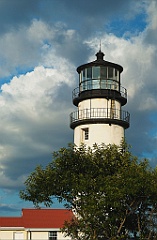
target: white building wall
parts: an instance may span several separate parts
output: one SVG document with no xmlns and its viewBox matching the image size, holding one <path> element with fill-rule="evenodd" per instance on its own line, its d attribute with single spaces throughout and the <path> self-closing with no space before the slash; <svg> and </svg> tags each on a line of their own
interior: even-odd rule
<svg viewBox="0 0 157 240">
<path fill-rule="evenodd" d="M 82 119 L 93 118 L 109 118 L 120 119 L 120 116 L 121 104 L 117 101 L 109 99 L 110 100 L 98 98 L 93 98 L 95 99 L 91 99 L 85 100 L 79 103 L 78 108 L 79 111 L 78 118 L 82 120 Z"/>
<path fill-rule="evenodd" d="M 22 239 L 27 239 L 27 233 L 25 231 L 11 230 L 0 230 L 0 239 L 3 240 L 9 240 L 20 239 L 24 240 Z"/>
<path fill-rule="evenodd" d="M 22 231 L 10 230 L 1 230 L 0 233 L 0 240 L 17 240 L 15 239 L 27 240 L 31 239 L 32 240 L 48 240 L 49 238 L 49 231 L 54 231 L 56 230 L 52 229 L 46 231 L 42 230 L 44 231 L 39 230 L 41 229 L 33 231 L 31 229 L 29 230 Z M 65 236 L 59 229 L 57 232 L 57 240 L 69 240 L 72 238 L 68 237 L 65 237 Z M 21 235 L 22 237 L 22 238 L 20 237 Z"/>
<path fill-rule="evenodd" d="M 8 240 L 13 239 L 13 233 L 11 230 L 10 232 L 6 231 L 1 231 L 0 234 L 0 238 L 1 240 L 5 239 Z"/>
<path fill-rule="evenodd" d="M 106 124 L 89 124 L 85 125 L 77 126 L 74 130 L 74 144 L 76 144 L 76 146 L 80 146 L 81 143 L 83 143 L 91 147 L 96 143 L 96 144 L 100 145 L 103 143 L 107 145 L 109 144 L 113 144 L 120 145 L 121 142 L 124 137 L 124 128 L 118 125 L 110 124 L 112 125 Z M 84 138 L 83 129 L 84 129 L 87 128 L 89 129 L 89 136 L 88 140 L 85 140 Z"/>
<path fill-rule="evenodd" d="M 56 231 L 53 229 L 48 230 L 50 231 L 31 231 L 31 239 L 34 240 L 48 240 L 49 238 L 49 232 L 52 231 Z M 59 230 L 58 232 L 57 230 L 57 239 L 60 240 L 66 239 L 70 239 L 69 237 L 65 237 L 63 233 Z"/>
<path fill-rule="evenodd" d="M 113 99 L 111 102 L 111 99 L 108 100 L 104 98 L 105 99 L 101 98 L 92 98 L 94 99 L 89 99 L 81 101 L 78 105 L 78 110 L 88 109 L 93 108 L 111 108 L 113 105 Z M 115 100 L 114 99 L 115 107 L 116 109 L 120 110 L 121 106 L 119 102 Z"/>
<path fill-rule="evenodd" d="M 48 232 L 43 232 L 39 231 L 41 232 L 37 231 L 39 232 L 35 231 L 37 232 L 31 231 L 31 239 L 34 240 L 44 240 L 48 239 L 46 240 L 50 239 L 48 237 Z"/>
</svg>

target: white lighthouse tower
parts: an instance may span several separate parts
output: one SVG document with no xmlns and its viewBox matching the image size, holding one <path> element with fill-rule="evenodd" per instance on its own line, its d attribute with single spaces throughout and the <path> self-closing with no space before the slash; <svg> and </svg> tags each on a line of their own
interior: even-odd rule
<svg viewBox="0 0 157 240">
<path fill-rule="evenodd" d="M 110 62 L 104 60 L 104 53 L 100 50 L 96 55 L 97 59 L 95 61 L 82 65 L 77 68 L 77 71 L 79 75 L 79 87 L 73 90 L 73 104 L 77 107 L 77 111 L 70 113 L 70 126 L 74 131 L 74 144 L 80 146 L 82 142 L 87 146 L 92 147 L 95 143 L 99 145 L 103 143 L 107 145 L 108 144 L 114 144 L 119 145 L 124 137 L 125 129 L 129 127 L 129 122 L 130 114 L 126 111 L 122 110 L 122 106 L 124 106 L 127 102 L 127 90 L 121 86 L 121 74 L 123 70 L 122 66 L 114 63 Z"/>
</svg>

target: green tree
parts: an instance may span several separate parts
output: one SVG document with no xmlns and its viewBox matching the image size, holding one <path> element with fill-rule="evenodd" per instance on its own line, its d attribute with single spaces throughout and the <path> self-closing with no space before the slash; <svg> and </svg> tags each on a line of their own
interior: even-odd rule
<svg viewBox="0 0 157 240">
<path fill-rule="evenodd" d="M 63 230 L 68 235 L 76 239 L 86 239 L 90 240 L 101 239 L 125 239 L 132 233 L 140 237 L 140 239 L 152 239 L 157 238 L 156 227 L 157 183 L 157 170 L 150 168 L 148 161 L 144 159 L 140 161 L 132 155 L 126 143 L 122 143 L 120 147 L 115 145 L 101 146 L 94 145 L 93 149 L 82 146 L 78 148 L 72 145 L 67 148 L 62 148 L 58 151 L 53 153 L 53 161 L 45 168 L 38 166 L 32 174 L 28 178 L 25 183 L 25 189 L 19 193 L 21 198 L 28 201 L 32 201 L 37 207 L 42 203 L 49 207 L 53 202 L 53 197 L 57 198 L 60 202 L 64 202 L 66 207 L 74 210 L 76 214 L 74 219 L 69 223 L 65 223 Z"/>
</svg>

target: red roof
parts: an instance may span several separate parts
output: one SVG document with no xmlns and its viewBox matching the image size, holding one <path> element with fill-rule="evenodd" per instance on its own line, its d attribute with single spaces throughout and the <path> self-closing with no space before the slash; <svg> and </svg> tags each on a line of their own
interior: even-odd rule
<svg viewBox="0 0 157 240">
<path fill-rule="evenodd" d="M 20 217 L 0 217 L 0 227 L 22 227 L 23 226 L 22 223 L 22 218 Z"/>
<path fill-rule="evenodd" d="M 65 221 L 69 221 L 73 218 L 73 214 L 72 211 L 64 209 L 23 209 L 22 212 L 22 216 L 20 217 L 0 217 L 0 227 L 15 227 L 34 228 L 62 228 L 64 224 Z"/>
</svg>

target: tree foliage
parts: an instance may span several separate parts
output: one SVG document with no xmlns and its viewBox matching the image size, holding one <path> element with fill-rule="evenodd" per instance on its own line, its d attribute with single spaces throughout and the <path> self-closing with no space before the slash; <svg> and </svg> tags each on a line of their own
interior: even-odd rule
<svg viewBox="0 0 157 240">
<path fill-rule="evenodd" d="M 99 239 L 126 239 L 132 233 L 140 237 L 140 239 L 152 239 L 157 238 L 156 226 L 157 190 L 157 170 L 150 168 L 148 161 L 144 159 L 140 161 L 132 155 L 124 141 L 119 148 L 117 145 L 99 146 L 95 145 L 92 149 L 82 146 L 79 148 L 71 145 L 67 148 L 62 148 L 58 151 L 53 153 L 53 161 L 45 168 L 38 166 L 32 174 L 28 178 L 25 183 L 25 189 L 19 193 L 21 198 L 32 202 L 38 207 L 42 202 L 47 206 L 53 205 L 53 198 L 57 197 L 60 202 L 66 202 L 65 207 L 73 209 L 76 214 L 74 219 L 70 223 L 66 223 L 63 230 L 68 235 L 76 239 L 86 239 L 90 240 Z"/>
</svg>

